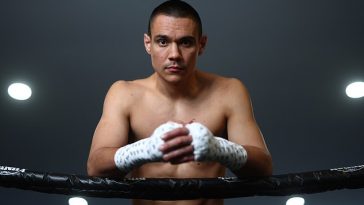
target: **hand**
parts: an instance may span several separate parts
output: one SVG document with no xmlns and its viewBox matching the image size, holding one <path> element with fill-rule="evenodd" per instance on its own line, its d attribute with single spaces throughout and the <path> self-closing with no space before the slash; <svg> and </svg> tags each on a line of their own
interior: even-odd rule
<svg viewBox="0 0 364 205">
<path fill-rule="evenodd" d="M 247 153 L 243 146 L 229 141 L 220 137 L 216 137 L 210 132 L 208 128 L 203 125 L 199 123 L 193 122 L 194 123 L 187 124 L 186 127 L 193 139 L 192 143 L 194 152 L 195 160 L 198 161 L 214 161 L 219 162 L 223 165 L 233 170 L 237 170 L 241 168 L 245 164 L 247 160 Z"/>
<path fill-rule="evenodd" d="M 153 134 L 149 137 L 124 146 L 117 150 L 114 156 L 114 161 L 116 166 L 122 173 L 126 174 L 134 168 L 142 165 L 149 162 L 157 162 L 164 161 L 163 157 L 163 153 L 159 149 L 159 147 L 164 144 L 162 137 L 166 133 L 174 130 L 183 126 L 182 124 L 172 122 L 168 122 L 161 125 L 154 130 Z"/>
<path fill-rule="evenodd" d="M 169 162 L 173 164 L 177 164 L 192 161 L 194 161 L 194 156 L 193 152 L 194 150 L 192 144 L 192 136 L 189 135 L 189 131 L 186 127 L 182 126 L 184 127 L 177 128 L 164 134 L 165 135 L 161 138 L 163 139 L 165 143 L 160 146 L 159 150 L 163 153 L 163 157 L 162 157 L 164 161 Z"/>
<path fill-rule="evenodd" d="M 216 149 L 216 146 L 214 142 L 215 139 L 214 136 L 208 128 L 201 124 L 196 122 L 194 122 L 187 124 L 186 127 L 189 131 L 189 133 L 192 137 L 193 141 L 192 144 L 194 151 L 194 156 L 196 161 L 211 161 L 212 150 L 210 149 Z"/>
</svg>

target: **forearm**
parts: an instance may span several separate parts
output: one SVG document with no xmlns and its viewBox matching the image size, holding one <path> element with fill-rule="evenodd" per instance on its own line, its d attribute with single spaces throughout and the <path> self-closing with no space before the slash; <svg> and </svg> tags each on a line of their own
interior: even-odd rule
<svg viewBox="0 0 364 205">
<path fill-rule="evenodd" d="M 163 124 L 156 128 L 151 136 L 147 138 L 142 139 L 130 144 L 124 146 L 116 150 L 113 157 L 115 165 L 120 172 L 124 175 L 128 173 L 133 169 L 142 165 L 146 163 L 163 161 L 163 154 L 160 149 L 162 144 L 165 142 L 162 140 L 162 136 L 167 132 L 182 126 L 182 125 L 176 123 L 170 122 L 166 122 L 168 123 Z"/>
<path fill-rule="evenodd" d="M 272 162 L 270 154 L 265 150 L 261 148 L 247 145 L 243 146 L 220 137 L 213 136 L 211 132 L 203 125 L 199 123 L 193 123 L 186 125 L 189 130 L 192 136 L 193 140 L 192 144 L 194 148 L 194 155 L 196 161 L 216 161 L 220 163 L 224 166 L 230 169 L 233 173 L 239 177 L 250 176 L 266 176 L 272 174 Z"/>
<path fill-rule="evenodd" d="M 247 153 L 247 160 L 245 164 L 239 169 L 235 170 L 231 170 L 235 175 L 239 177 L 256 176 L 268 176 L 272 175 L 272 170 L 273 168 L 271 155 L 267 152 L 259 148 L 254 146 L 250 146 L 246 145 L 247 146 L 243 146 Z"/>
<path fill-rule="evenodd" d="M 87 171 L 89 176 L 102 177 L 114 177 L 121 178 L 125 176 L 116 168 L 114 160 L 114 155 L 118 148 L 100 148 L 90 153 L 90 155 L 87 164 Z"/>
</svg>

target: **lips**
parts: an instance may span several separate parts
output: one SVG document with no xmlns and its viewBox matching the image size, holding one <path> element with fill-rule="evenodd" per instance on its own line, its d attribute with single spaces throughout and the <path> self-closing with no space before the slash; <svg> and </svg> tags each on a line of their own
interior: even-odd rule
<svg viewBox="0 0 364 205">
<path fill-rule="evenodd" d="M 183 71 L 184 69 L 178 66 L 169 66 L 165 69 L 169 72 L 174 73 L 179 73 Z"/>
</svg>

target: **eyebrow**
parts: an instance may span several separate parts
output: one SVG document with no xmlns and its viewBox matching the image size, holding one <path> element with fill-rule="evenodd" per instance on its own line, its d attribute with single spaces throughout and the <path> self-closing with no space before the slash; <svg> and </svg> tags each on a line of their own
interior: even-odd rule
<svg viewBox="0 0 364 205">
<path fill-rule="evenodd" d="M 192 36 L 184 36 L 178 39 L 177 40 L 177 41 L 184 40 L 190 40 L 195 41 L 195 38 Z M 153 38 L 158 39 L 171 39 L 166 35 L 158 34 L 160 35 L 157 35 Z"/>
<path fill-rule="evenodd" d="M 179 41 L 184 40 L 196 41 L 194 40 L 196 39 L 192 36 L 187 36 L 180 38 Z"/>
<path fill-rule="evenodd" d="M 166 35 L 157 35 L 153 38 L 168 38 L 168 36 Z"/>
</svg>

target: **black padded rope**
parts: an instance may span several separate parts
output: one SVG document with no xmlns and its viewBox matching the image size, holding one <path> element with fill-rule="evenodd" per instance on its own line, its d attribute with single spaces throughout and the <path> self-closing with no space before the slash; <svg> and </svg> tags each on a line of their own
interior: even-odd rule
<svg viewBox="0 0 364 205">
<path fill-rule="evenodd" d="M 133 198 L 157 200 L 172 200 L 206 198 L 227 198 L 257 196 L 282 196 L 296 194 L 308 194 L 343 189 L 353 189 L 364 188 L 364 165 L 326 170 L 279 175 L 274 175 L 269 177 L 249 178 L 190 178 L 186 179 L 174 178 L 146 178 L 115 180 L 104 178 L 90 177 L 78 175 L 61 174 L 41 172 L 5 166 L 0 166 L 0 186 L 55 194 L 76 195 L 95 197 L 112 198 Z"/>
</svg>

